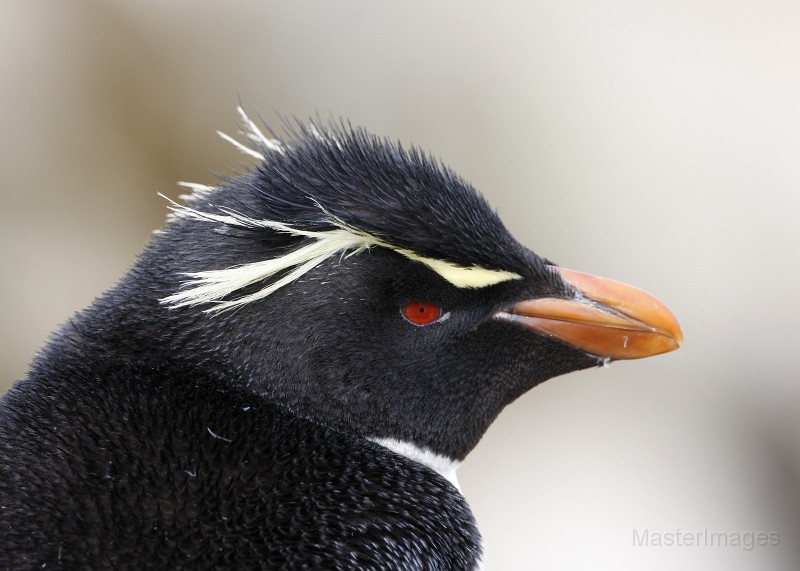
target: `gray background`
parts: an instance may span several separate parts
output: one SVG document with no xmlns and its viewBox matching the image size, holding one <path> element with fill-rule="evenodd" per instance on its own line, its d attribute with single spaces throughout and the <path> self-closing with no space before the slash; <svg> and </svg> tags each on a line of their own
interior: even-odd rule
<svg viewBox="0 0 800 571">
<path fill-rule="evenodd" d="M 233 134 L 237 101 L 265 115 L 341 115 L 378 133 L 429 149 L 482 190 L 520 240 L 561 265 L 626 281 L 650 291 L 668 303 L 683 323 L 687 344 L 677 353 L 576 374 L 542 385 L 508 408 L 460 470 L 461 483 L 485 534 L 488 569 L 651 569 L 744 570 L 797 569 L 800 468 L 800 367 L 797 360 L 800 274 L 800 3 L 790 0 L 637 2 L 572 0 L 519 2 L 374 2 L 53 1 L 5 0 L 0 5 L 0 327 L 0 378 L 8 382 L 23 376 L 27 363 L 53 329 L 117 280 L 165 217 L 166 205 L 156 192 L 177 196 L 175 180 L 214 183 L 213 173 L 235 170 L 246 160 L 214 135 L 216 128 Z M 633 547 L 633 529 L 652 533 L 779 532 L 778 547 Z"/>
</svg>

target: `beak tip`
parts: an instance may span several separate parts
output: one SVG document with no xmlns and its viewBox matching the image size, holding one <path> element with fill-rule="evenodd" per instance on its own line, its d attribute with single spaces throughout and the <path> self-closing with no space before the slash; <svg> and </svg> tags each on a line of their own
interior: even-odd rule
<svg viewBox="0 0 800 571">
<path fill-rule="evenodd" d="M 684 335 L 681 327 L 674 315 L 666 306 L 662 304 L 661 316 L 662 316 L 664 323 L 659 326 L 658 328 L 661 333 L 672 341 L 673 347 L 668 350 L 670 351 L 675 350 L 681 347 L 684 342 Z"/>
</svg>

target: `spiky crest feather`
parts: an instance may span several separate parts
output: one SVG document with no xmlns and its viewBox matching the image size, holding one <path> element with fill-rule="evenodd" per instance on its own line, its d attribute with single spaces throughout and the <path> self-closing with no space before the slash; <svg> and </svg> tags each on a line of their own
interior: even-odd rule
<svg viewBox="0 0 800 571">
<path fill-rule="evenodd" d="M 391 249 L 410 259 L 424 264 L 457 287 L 478 288 L 520 278 L 519 274 L 503 270 L 461 265 L 445 260 L 432 258 L 393 244 L 361 230 L 349 226 L 317 204 L 321 218 L 331 230 L 311 231 L 276 221 L 257 219 L 223 206 L 215 206 L 217 212 L 202 211 L 189 206 L 210 197 L 219 188 L 195 183 L 180 182 L 179 185 L 190 190 L 191 194 L 179 196 L 189 204 L 182 205 L 168 199 L 173 217 L 218 223 L 230 227 L 244 229 L 264 229 L 312 241 L 279 257 L 219 270 L 186 273 L 187 280 L 180 291 L 160 300 L 166 305 L 177 307 L 211 304 L 207 312 L 220 311 L 233 308 L 259 300 L 297 279 L 321 263 L 335 255 L 354 255 L 374 245 Z M 287 149 L 284 143 L 266 136 L 239 105 L 240 134 L 257 148 L 250 147 L 221 132 L 220 136 L 248 156 L 263 162 L 269 152 L 285 154 Z M 321 143 L 342 148 L 336 134 L 329 131 L 321 131 L 313 122 L 299 127 Z M 234 299 L 223 299 L 242 289 L 259 282 L 267 282 L 266 286 L 253 293 Z M 279 274 L 278 280 L 268 281 Z"/>
</svg>

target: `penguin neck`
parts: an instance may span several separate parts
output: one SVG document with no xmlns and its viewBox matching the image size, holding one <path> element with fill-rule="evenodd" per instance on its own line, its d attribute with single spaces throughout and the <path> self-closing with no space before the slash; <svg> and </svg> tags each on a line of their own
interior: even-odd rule
<svg viewBox="0 0 800 571">
<path fill-rule="evenodd" d="M 376 438 L 368 439 L 382 446 L 415 462 L 422 464 L 438 473 L 455 487 L 460 493 L 461 491 L 457 478 L 456 472 L 461 462 L 436 453 L 429 449 L 410 442 L 389 438 Z"/>
</svg>

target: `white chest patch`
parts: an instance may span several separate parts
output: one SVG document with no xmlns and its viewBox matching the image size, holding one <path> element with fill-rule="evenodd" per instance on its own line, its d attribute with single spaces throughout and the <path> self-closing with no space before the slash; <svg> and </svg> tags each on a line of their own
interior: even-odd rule
<svg viewBox="0 0 800 571">
<path fill-rule="evenodd" d="M 368 438 L 372 441 L 394 452 L 426 466 L 432 469 L 453 484 L 460 493 L 461 491 L 457 478 L 456 471 L 460 465 L 460 462 L 436 453 L 426 448 L 420 447 L 412 443 L 389 438 Z"/>
<path fill-rule="evenodd" d="M 412 443 L 389 438 L 370 438 L 368 439 L 394 452 L 426 466 L 434 470 L 447 480 L 461 493 L 461 490 L 457 478 L 456 472 L 461 463 L 457 461 L 436 453 L 426 448 L 420 447 Z M 481 554 L 473 571 L 484 571 L 483 547 L 481 544 L 480 548 Z"/>
</svg>

